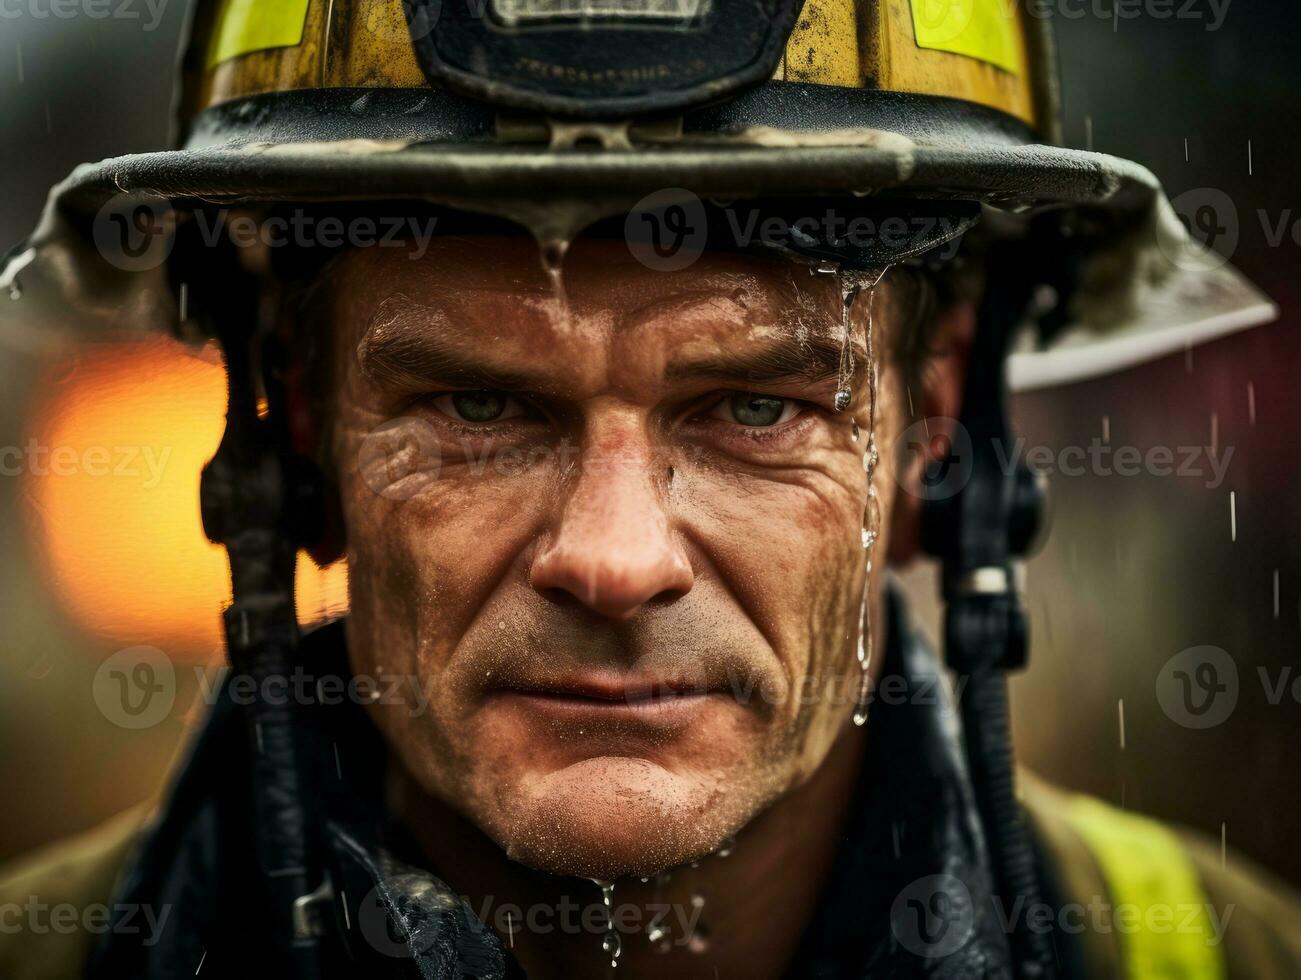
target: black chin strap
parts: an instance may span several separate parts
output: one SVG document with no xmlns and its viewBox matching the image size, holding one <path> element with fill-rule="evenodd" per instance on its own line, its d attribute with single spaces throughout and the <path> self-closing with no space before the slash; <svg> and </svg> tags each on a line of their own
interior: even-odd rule
<svg viewBox="0 0 1301 980">
<path fill-rule="evenodd" d="M 970 441 L 969 459 L 954 453 L 937 468 L 950 491 L 925 500 L 922 547 L 942 560 L 946 661 L 966 681 L 960 702 L 967 762 L 992 864 L 996 897 L 1008 915 L 1018 906 L 1028 910 L 1039 900 L 1033 851 L 1016 793 L 1006 671 L 1024 667 L 1027 656 L 1027 622 L 1014 583 L 1014 561 L 1030 547 L 1040 519 L 1042 489 L 1034 474 L 1024 465 L 1009 466 L 1011 440 L 1005 403 L 1004 364 L 1009 344 L 1029 305 L 1037 277 L 1004 274 L 992 277 L 980 308 L 959 421 Z M 1049 934 L 1015 928 L 1010 938 L 1017 977 L 1038 980 L 1056 975 Z M 1009 246 L 1009 253 L 993 257 L 999 271 L 1027 269 L 1028 248 Z"/>
<path fill-rule="evenodd" d="M 261 925 L 277 963 L 266 974 L 313 979 L 320 976 L 319 935 L 312 895 L 323 883 L 308 813 L 296 723 L 296 706 L 283 694 L 293 688 L 275 679 L 289 677 L 299 639 L 294 602 L 294 570 L 298 546 L 310 540 L 316 507 L 305 463 L 289 451 L 278 371 L 268 369 L 269 348 L 258 349 L 258 286 L 232 260 L 225 276 L 211 280 L 224 283 L 221 296 L 206 297 L 204 313 L 212 318 L 225 355 L 229 382 L 227 424 L 219 449 L 202 473 L 200 498 L 205 534 L 228 550 L 233 601 L 224 614 L 228 655 L 234 674 L 251 676 L 255 693 L 245 709 L 252 783 L 254 843 L 265 893 L 249 900 L 263 902 Z"/>
</svg>

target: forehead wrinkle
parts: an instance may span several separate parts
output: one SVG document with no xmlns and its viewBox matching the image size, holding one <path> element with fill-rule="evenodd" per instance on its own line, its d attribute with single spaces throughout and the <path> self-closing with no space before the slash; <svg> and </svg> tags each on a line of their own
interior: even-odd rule
<svg viewBox="0 0 1301 980">
<path fill-rule="evenodd" d="M 469 387 L 520 389 L 541 386 L 541 378 L 535 374 L 510 368 L 495 367 L 484 362 L 477 352 L 482 346 L 472 342 L 445 309 L 419 304 L 401 293 L 384 300 L 377 309 L 356 347 L 356 354 L 361 374 L 376 384 L 395 387 L 420 387 L 433 380 Z M 467 340 L 474 351 L 466 351 Z"/>
</svg>

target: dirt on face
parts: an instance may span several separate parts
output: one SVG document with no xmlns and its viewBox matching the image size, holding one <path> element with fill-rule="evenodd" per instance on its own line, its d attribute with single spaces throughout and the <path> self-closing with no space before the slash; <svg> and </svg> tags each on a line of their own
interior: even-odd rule
<svg viewBox="0 0 1301 980">
<path fill-rule="evenodd" d="M 844 359 L 840 284 L 794 264 L 710 252 L 679 273 L 647 270 L 620 242 L 576 241 L 557 277 L 527 238 L 440 239 L 420 261 L 381 248 L 354 253 L 336 265 L 327 286 L 339 385 L 333 441 L 347 532 L 351 588 L 350 650 L 358 674 L 413 676 L 429 703 L 373 704 L 374 717 L 415 782 L 474 822 L 517 861 L 549 872 L 599 878 L 653 874 L 714 850 L 780 795 L 811 777 L 854 712 L 862 672 L 857 655 L 863 591 L 871 369 L 863 328 L 871 289 L 854 300 L 850 405 L 836 410 Z M 873 477 L 882 514 L 893 500 L 888 432 L 897 431 L 898 399 L 883 367 L 874 416 L 881 459 Z"/>
</svg>

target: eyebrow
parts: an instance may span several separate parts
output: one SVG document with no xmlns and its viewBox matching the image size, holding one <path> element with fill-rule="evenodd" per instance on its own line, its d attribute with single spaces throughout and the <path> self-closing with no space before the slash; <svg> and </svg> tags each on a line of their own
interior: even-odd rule
<svg viewBox="0 0 1301 980">
<path fill-rule="evenodd" d="M 402 297 L 403 307 L 395 311 L 389 300 L 382 304 L 355 349 L 362 373 L 376 384 L 401 389 L 421 389 L 434 381 L 458 389 L 552 392 L 557 389 L 556 379 L 542 372 L 525 368 L 491 366 L 476 355 L 457 351 L 464 341 L 463 331 L 452 324 L 447 314 L 439 309 L 407 305 Z M 725 351 L 694 359 L 672 361 L 664 367 L 666 382 L 714 380 L 766 385 L 793 383 L 815 386 L 835 380 L 839 375 L 842 346 L 838 338 L 827 336 L 798 336 L 792 332 L 770 340 L 746 341 L 743 351 Z M 866 348 L 857 337 L 850 339 L 856 373 L 866 360 Z"/>
<path fill-rule="evenodd" d="M 356 348 L 360 369 L 367 378 L 380 385 L 401 388 L 422 388 L 434 379 L 451 387 L 465 389 L 542 390 L 555 385 L 543 375 L 533 371 L 495 367 L 484 364 L 480 359 L 460 354 L 455 342 L 463 333 L 452 326 L 445 312 L 425 307 L 411 307 L 386 316 L 387 300 L 377 312 Z"/>
<path fill-rule="evenodd" d="M 666 379 L 672 381 L 720 379 L 736 379 L 755 384 L 771 384 L 798 382 L 812 386 L 838 379 L 842 348 L 839 340 L 827 337 L 801 338 L 786 336 L 774 341 L 754 343 L 753 349 L 742 352 L 728 352 L 696 360 L 670 364 L 666 369 Z M 851 346 L 856 369 L 866 362 L 866 348 L 854 337 Z"/>
</svg>

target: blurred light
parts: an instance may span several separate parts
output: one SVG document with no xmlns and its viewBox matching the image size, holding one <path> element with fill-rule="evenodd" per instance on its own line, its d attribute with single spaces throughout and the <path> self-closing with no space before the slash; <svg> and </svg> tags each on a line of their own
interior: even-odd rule
<svg viewBox="0 0 1301 980">
<path fill-rule="evenodd" d="M 120 644 L 153 644 L 176 656 L 199 661 L 221 657 L 220 611 L 229 598 L 229 573 L 223 548 L 208 541 L 202 532 L 198 500 L 199 474 L 219 443 L 224 426 L 225 374 L 215 350 L 195 351 L 169 339 L 98 347 L 53 367 L 29 419 L 27 444 L 19 448 L 25 472 L 30 524 L 53 589 L 71 616 L 87 631 Z M 297 591 L 300 619 L 317 620 L 346 611 L 346 570 L 342 562 L 322 569 L 300 554 Z"/>
</svg>

